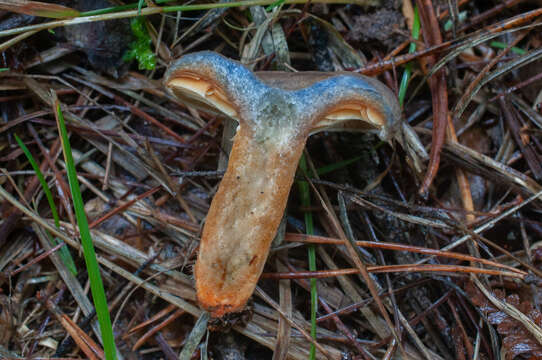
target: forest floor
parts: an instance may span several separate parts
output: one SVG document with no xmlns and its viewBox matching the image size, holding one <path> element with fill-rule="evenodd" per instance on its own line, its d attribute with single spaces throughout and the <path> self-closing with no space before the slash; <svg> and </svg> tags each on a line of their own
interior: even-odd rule
<svg viewBox="0 0 542 360">
<path fill-rule="evenodd" d="M 542 142 L 542 2 L 538 0 L 402 0 L 266 0 L 205 2 L 151 1 L 121 5 L 104 0 L 66 1 L 59 4 L 0 1 L 0 358 L 175 359 L 542 359 L 542 344 Z M 383 128 L 394 133 L 383 141 L 373 132 L 321 131 L 309 137 L 271 250 L 257 252 L 267 260 L 256 289 L 243 311 L 215 320 L 200 308 L 196 295 L 194 270 L 207 213 L 226 168 L 236 123 L 167 92 L 163 79 L 167 68 L 177 57 L 204 50 L 217 52 L 272 80 L 283 72 L 350 72 L 377 78 L 393 91 L 402 115 L 392 124 L 385 118 Z M 235 223 L 246 220 L 247 214 L 230 214 Z"/>
</svg>

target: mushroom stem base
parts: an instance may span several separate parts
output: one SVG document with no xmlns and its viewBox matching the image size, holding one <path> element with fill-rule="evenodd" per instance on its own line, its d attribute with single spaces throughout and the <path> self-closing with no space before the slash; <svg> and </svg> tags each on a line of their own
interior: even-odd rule
<svg viewBox="0 0 542 360">
<path fill-rule="evenodd" d="M 235 138 L 227 170 L 211 205 L 203 231 L 195 271 L 197 295 L 201 307 L 210 312 L 213 317 L 220 317 L 227 313 L 241 311 L 252 294 L 265 264 L 271 243 L 275 235 L 287 202 L 289 192 L 304 145 L 304 141 L 296 142 L 294 147 L 285 148 L 272 141 L 259 142 L 254 139 L 249 132 L 241 127 Z"/>
</svg>

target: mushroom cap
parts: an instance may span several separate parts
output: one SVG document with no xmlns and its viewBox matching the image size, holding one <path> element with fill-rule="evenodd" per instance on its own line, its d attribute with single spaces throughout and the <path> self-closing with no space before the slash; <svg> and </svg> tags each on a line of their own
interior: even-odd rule
<svg viewBox="0 0 542 360">
<path fill-rule="evenodd" d="M 377 80 L 359 74 L 344 72 L 302 72 L 292 73 L 271 71 L 254 73 L 243 65 L 209 50 L 186 55 L 175 61 L 169 68 L 164 76 L 166 88 L 177 97 L 187 101 L 192 105 L 209 112 L 228 116 L 240 122 L 253 122 L 253 126 L 266 127 L 273 122 L 272 117 L 262 113 L 262 108 L 270 108 L 272 112 L 288 111 L 293 122 L 307 135 L 321 131 L 376 131 L 382 139 L 390 140 L 393 135 L 401 117 L 400 107 L 393 92 Z M 283 126 L 287 124 L 275 124 L 275 126 Z"/>
</svg>

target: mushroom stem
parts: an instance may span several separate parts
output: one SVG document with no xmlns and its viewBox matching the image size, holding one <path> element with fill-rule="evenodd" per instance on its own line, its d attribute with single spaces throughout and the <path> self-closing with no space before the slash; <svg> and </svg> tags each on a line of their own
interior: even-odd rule
<svg viewBox="0 0 542 360">
<path fill-rule="evenodd" d="M 293 147 L 267 142 L 260 143 L 256 140 L 248 127 L 242 127 L 235 136 L 228 167 L 217 192 L 213 199 L 201 239 L 198 259 L 195 270 L 198 299 L 202 307 L 211 312 L 214 317 L 220 317 L 227 313 L 241 310 L 253 292 L 266 260 L 270 245 L 278 227 L 287 202 L 288 195 L 305 142 L 299 142 Z"/>
<path fill-rule="evenodd" d="M 183 56 L 170 66 L 165 76 L 165 83 L 170 92 L 179 98 L 208 111 L 220 112 L 239 121 L 239 126 L 226 172 L 211 205 L 203 232 L 195 270 L 197 294 L 201 306 L 216 317 L 241 310 L 253 292 L 266 260 L 272 240 L 279 225 L 302 150 L 309 135 L 323 130 L 375 130 L 382 139 L 389 140 L 394 136 L 394 129 L 400 120 L 400 109 L 394 94 L 377 80 L 358 75 L 345 73 L 262 73 L 257 76 L 242 65 L 209 51 Z"/>
</svg>

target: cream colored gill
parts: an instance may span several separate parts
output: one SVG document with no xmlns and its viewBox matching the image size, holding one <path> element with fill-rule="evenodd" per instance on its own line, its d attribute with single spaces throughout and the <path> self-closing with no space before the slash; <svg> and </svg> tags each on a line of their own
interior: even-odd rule
<svg viewBox="0 0 542 360">
<path fill-rule="evenodd" d="M 334 109 L 324 116 L 315 126 L 313 131 L 323 129 L 327 127 L 331 127 L 336 126 L 338 122 L 357 120 L 363 121 L 376 128 L 380 128 L 386 125 L 386 121 L 383 117 L 381 113 L 372 108 L 359 103 L 348 103 Z"/>
<path fill-rule="evenodd" d="M 209 81 L 190 74 L 184 74 L 178 74 L 167 83 L 167 86 L 178 89 L 188 96 L 200 102 L 203 102 L 219 110 L 225 114 L 233 118 L 237 118 L 237 112 L 225 95 L 222 90 Z"/>
</svg>

